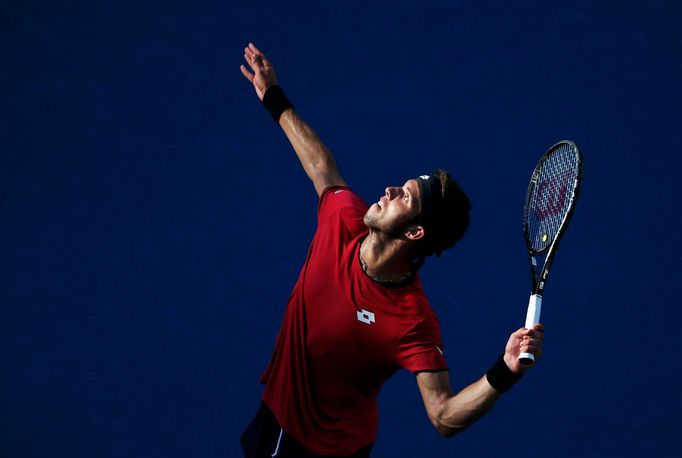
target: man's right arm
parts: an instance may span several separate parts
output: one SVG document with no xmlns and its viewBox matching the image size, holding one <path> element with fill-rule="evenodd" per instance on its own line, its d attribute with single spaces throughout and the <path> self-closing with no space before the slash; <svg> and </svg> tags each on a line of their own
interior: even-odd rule
<svg viewBox="0 0 682 458">
<path fill-rule="evenodd" d="M 285 133 L 296 153 L 306 173 L 311 180 L 319 197 L 326 187 L 338 185 L 346 185 L 338 170 L 337 166 L 332 154 L 320 139 L 316 133 L 298 114 L 293 107 L 287 107 L 279 117 L 278 123 Z M 244 57 L 254 73 L 249 72 L 242 64 L 241 69 L 244 76 L 254 85 L 257 95 L 261 101 L 270 87 L 277 85 L 276 74 L 272 65 L 262 52 L 251 43 L 245 49 Z"/>
<path fill-rule="evenodd" d="M 295 151 L 308 177 L 312 180 L 318 196 L 322 194 L 323 190 L 329 186 L 346 185 L 338 170 L 334 157 L 315 132 L 298 114 L 294 109 L 290 108 L 284 111 L 279 122 Z"/>
<path fill-rule="evenodd" d="M 429 418 L 438 431 L 445 436 L 452 436 L 462 431 L 481 417 L 494 405 L 502 393 L 506 392 L 520 376 L 533 365 L 522 365 L 518 358 L 520 353 L 525 352 L 534 353 L 537 362 L 542 355 L 542 345 L 544 338 L 544 325 L 537 324 L 531 329 L 522 328 L 512 333 L 507 343 L 503 357 L 481 378 L 456 394 L 452 393 L 448 371 L 430 372 L 420 372 L 417 376 L 417 382 Z"/>
</svg>

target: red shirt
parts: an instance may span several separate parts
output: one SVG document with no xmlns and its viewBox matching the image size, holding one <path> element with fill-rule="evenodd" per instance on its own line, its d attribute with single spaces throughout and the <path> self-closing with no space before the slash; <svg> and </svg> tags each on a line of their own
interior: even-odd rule
<svg viewBox="0 0 682 458">
<path fill-rule="evenodd" d="M 377 429 L 377 397 L 382 384 L 400 367 L 413 372 L 448 369 L 443 355 L 438 321 L 427 300 L 418 277 L 407 285 L 399 287 L 387 287 L 371 279 L 362 270 L 357 256 L 361 241 L 369 232 L 362 219 L 368 208 L 361 198 L 345 187 L 330 187 L 322 193 L 318 209 L 318 227 L 308 252 L 307 258 L 289 300 L 271 361 L 261 379 L 261 383 L 266 383 L 263 399 L 285 431 L 314 453 L 324 455 L 349 455 L 374 441 Z"/>
</svg>

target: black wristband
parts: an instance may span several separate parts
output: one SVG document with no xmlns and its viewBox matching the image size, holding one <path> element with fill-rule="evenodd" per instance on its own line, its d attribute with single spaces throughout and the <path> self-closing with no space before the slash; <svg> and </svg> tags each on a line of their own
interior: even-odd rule
<svg viewBox="0 0 682 458">
<path fill-rule="evenodd" d="M 266 91 L 263 98 L 263 105 L 270 113 L 274 121 L 278 123 L 281 116 L 284 111 L 289 108 L 294 108 L 293 105 L 286 96 L 281 86 L 275 85 L 271 85 Z"/>
<path fill-rule="evenodd" d="M 504 361 L 504 353 L 485 374 L 489 383 L 494 389 L 500 393 L 506 393 L 517 381 L 521 379 L 522 374 L 516 374 L 511 371 Z"/>
</svg>

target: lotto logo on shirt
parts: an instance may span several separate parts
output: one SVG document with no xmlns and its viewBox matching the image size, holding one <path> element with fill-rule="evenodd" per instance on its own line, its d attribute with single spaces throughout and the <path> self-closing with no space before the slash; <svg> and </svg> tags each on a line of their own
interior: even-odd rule
<svg viewBox="0 0 682 458">
<path fill-rule="evenodd" d="M 375 321 L 375 317 L 374 313 L 371 312 L 364 309 L 362 310 L 357 312 L 357 317 L 358 321 L 368 324 L 374 323 Z"/>
</svg>

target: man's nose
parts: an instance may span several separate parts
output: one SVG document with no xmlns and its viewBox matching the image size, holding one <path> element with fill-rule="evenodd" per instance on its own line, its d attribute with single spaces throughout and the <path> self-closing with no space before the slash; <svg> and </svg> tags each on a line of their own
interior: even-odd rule
<svg viewBox="0 0 682 458">
<path fill-rule="evenodd" d="M 392 199 L 395 194 L 395 188 L 391 187 L 387 187 L 385 190 L 385 193 L 387 197 L 389 200 Z"/>
</svg>

